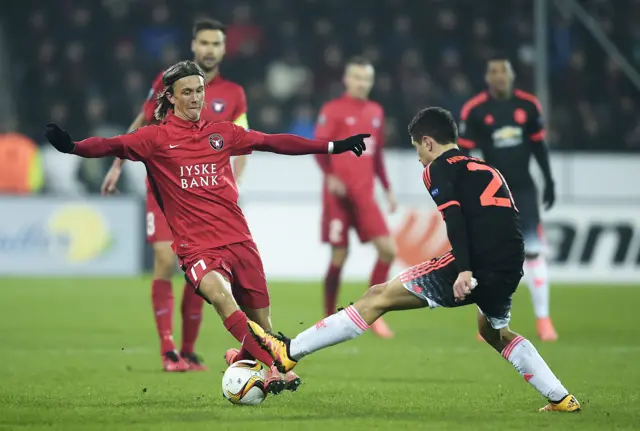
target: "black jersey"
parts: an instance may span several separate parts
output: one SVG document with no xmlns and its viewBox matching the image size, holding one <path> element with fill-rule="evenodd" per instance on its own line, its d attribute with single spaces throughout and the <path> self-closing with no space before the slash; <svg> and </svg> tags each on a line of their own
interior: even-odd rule
<svg viewBox="0 0 640 431">
<path fill-rule="evenodd" d="M 459 142 L 460 147 L 467 149 L 477 148 L 481 150 L 484 159 L 489 163 L 501 171 L 512 189 L 520 189 L 533 188 L 534 184 L 529 167 L 533 146 L 543 143 L 545 134 L 540 103 L 534 95 L 515 89 L 512 96 L 507 99 L 496 99 L 485 91 L 473 97 L 463 106 L 460 117 L 459 131 L 460 135 Z"/>
<path fill-rule="evenodd" d="M 442 214 L 447 227 L 447 233 L 460 271 L 471 270 L 491 270 L 505 271 L 521 270 L 524 259 L 524 242 L 520 227 L 519 215 L 506 181 L 498 170 L 483 160 L 467 156 L 457 148 L 444 153 L 427 166 L 423 173 L 423 179 L 426 187 Z"/>
</svg>

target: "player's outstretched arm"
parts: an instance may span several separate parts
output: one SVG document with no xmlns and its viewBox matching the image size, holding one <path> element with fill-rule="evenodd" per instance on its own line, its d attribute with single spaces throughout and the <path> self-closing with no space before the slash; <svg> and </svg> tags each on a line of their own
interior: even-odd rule
<svg viewBox="0 0 640 431">
<path fill-rule="evenodd" d="M 67 153 L 76 155 L 86 158 L 99 158 L 109 156 L 115 156 L 122 159 L 137 160 L 142 160 L 150 155 L 152 148 L 152 142 L 136 133 L 118 136 L 110 138 L 93 137 L 80 141 L 74 142 L 68 132 L 54 123 L 50 123 L 46 125 L 45 136 L 54 148 L 63 153 Z"/>
<path fill-rule="evenodd" d="M 359 156 L 367 149 L 363 139 L 370 137 L 370 134 L 362 134 L 351 136 L 343 140 L 330 141 L 320 140 L 313 140 L 290 134 L 264 134 L 261 142 L 253 145 L 254 150 L 270 152 L 279 154 L 290 155 L 325 154 L 339 154 L 350 151 Z"/>
<path fill-rule="evenodd" d="M 121 174 L 121 169 L 126 159 L 115 158 L 101 185 L 101 194 L 106 195 L 115 193 L 117 190 L 116 186 Z M 130 125 L 126 133 L 130 133 L 145 125 L 146 122 L 144 109 L 138 115 L 131 125 Z"/>
</svg>

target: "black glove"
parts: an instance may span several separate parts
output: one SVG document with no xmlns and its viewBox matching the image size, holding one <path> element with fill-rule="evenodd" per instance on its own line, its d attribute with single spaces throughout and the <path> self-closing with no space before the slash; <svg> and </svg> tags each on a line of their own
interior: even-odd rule
<svg viewBox="0 0 640 431">
<path fill-rule="evenodd" d="M 75 149 L 75 145 L 69 133 L 61 128 L 55 123 L 48 123 L 46 126 L 45 134 L 44 134 L 46 138 L 51 144 L 54 147 L 59 151 L 63 153 L 70 153 Z"/>
<path fill-rule="evenodd" d="M 545 210 L 549 210 L 553 206 L 555 202 L 555 183 L 551 180 L 546 180 L 543 193 L 543 202 Z"/>
<path fill-rule="evenodd" d="M 366 146 L 363 139 L 370 137 L 370 134 L 357 134 L 359 135 L 354 135 L 342 140 L 333 141 L 333 149 L 332 154 L 340 154 L 345 152 L 350 151 L 354 152 L 358 157 L 366 150 Z"/>
</svg>

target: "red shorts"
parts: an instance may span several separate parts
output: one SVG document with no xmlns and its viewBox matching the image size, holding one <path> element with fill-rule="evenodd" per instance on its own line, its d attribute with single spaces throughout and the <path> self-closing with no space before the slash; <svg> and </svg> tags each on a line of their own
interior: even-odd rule
<svg viewBox="0 0 640 431">
<path fill-rule="evenodd" d="M 344 247 L 348 246 L 349 228 L 354 227 L 361 242 L 365 243 L 375 238 L 389 235 L 389 231 L 384 217 L 381 210 L 373 196 L 369 196 L 353 199 L 336 197 L 324 190 L 323 199 L 322 230 L 322 241 L 335 246 Z"/>
<path fill-rule="evenodd" d="M 240 306 L 255 309 L 268 307 L 270 303 L 266 279 L 261 258 L 256 245 L 253 240 L 249 240 L 195 253 L 185 257 L 180 257 L 180 262 L 187 280 L 197 289 L 201 279 L 209 272 L 215 271 L 221 274 L 230 282 L 232 289 L 232 294 Z"/>
<path fill-rule="evenodd" d="M 152 192 L 148 189 L 146 201 L 146 221 L 147 243 L 152 244 L 158 242 L 173 242 L 173 236 L 164 214 L 161 210 Z"/>
</svg>

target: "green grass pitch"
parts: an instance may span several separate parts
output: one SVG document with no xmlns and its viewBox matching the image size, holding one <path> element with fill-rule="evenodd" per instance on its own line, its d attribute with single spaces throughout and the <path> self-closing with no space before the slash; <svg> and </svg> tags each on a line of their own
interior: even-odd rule
<svg viewBox="0 0 640 431">
<path fill-rule="evenodd" d="M 237 345 L 225 331 L 213 310 L 207 310 L 197 348 L 210 368 L 208 373 L 166 374 L 161 372 L 156 334 L 150 308 L 149 280 L 137 279 L 0 279 L 0 343 L 3 363 L 0 369 L 0 430 L 58 429 L 63 430 L 279 430 L 394 430 L 398 429 L 495 430 L 553 429 L 558 430 L 640 429 L 640 287 L 575 286 L 552 290 L 552 308 L 560 338 L 556 344 L 537 344 L 528 291 L 522 287 L 516 295 L 512 328 L 533 340 L 554 371 L 583 404 L 583 411 L 573 415 L 536 412 L 545 402 L 493 349 L 475 340 L 475 308 L 451 310 L 420 310 L 388 314 L 388 321 L 398 336 L 391 340 L 380 340 L 367 333 L 355 341 L 327 349 L 303 360 L 297 370 L 305 382 L 299 392 L 270 397 L 259 407 L 235 407 L 221 397 L 220 380 L 225 367 L 222 357 L 226 348 Z M 272 283 L 273 317 L 275 328 L 291 336 L 317 321 L 321 313 L 321 291 L 318 283 Z M 357 299 L 365 285 L 349 284 L 342 289 L 342 303 Z M 176 340 L 180 339 L 179 306 L 182 283 L 175 285 L 176 307 Z"/>
</svg>

